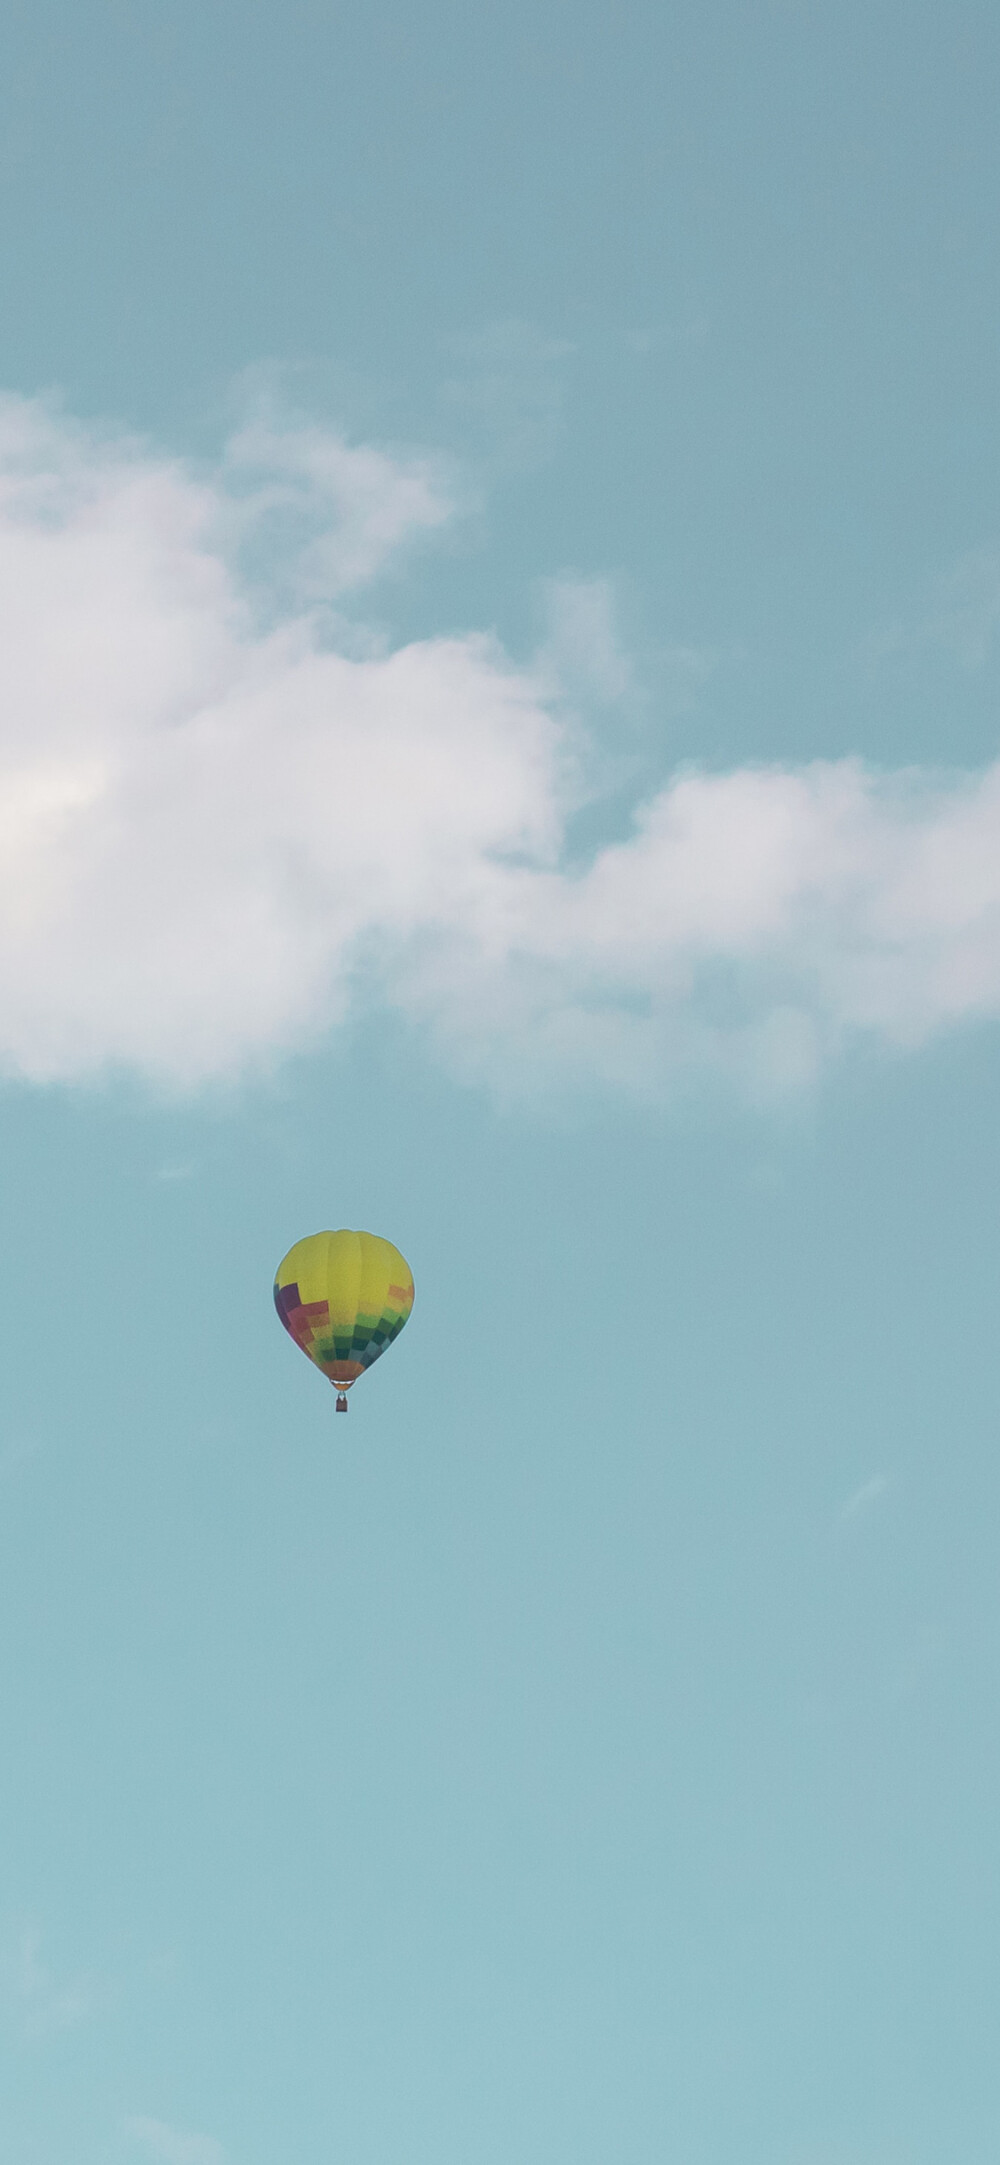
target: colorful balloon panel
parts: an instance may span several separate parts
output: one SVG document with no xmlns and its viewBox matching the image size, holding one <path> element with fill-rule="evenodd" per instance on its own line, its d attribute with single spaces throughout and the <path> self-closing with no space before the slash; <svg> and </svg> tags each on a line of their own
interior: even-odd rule
<svg viewBox="0 0 1000 2165">
<path fill-rule="evenodd" d="M 274 1301 L 280 1319 L 299 1347 L 331 1382 L 344 1390 L 378 1359 L 406 1323 L 413 1305 L 414 1287 L 408 1264 L 392 1243 L 370 1233 L 342 1230 L 311 1235 L 295 1244 L 279 1265 L 274 1284 Z"/>
</svg>

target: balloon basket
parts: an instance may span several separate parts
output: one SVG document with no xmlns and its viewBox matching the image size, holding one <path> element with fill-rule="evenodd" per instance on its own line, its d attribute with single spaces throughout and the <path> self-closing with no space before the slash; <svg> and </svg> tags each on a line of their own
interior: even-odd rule
<svg viewBox="0 0 1000 2165">
<path fill-rule="evenodd" d="M 342 1393 L 338 1395 L 336 1402 L 336 1412 L 345 1414 L 348 1410 L 348 1401 L 346 1395 Z"/>
</svg>

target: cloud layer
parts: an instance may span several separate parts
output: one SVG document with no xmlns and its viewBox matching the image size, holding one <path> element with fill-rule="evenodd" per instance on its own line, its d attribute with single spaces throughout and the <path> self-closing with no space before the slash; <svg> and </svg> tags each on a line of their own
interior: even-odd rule
<svg viewBox="0 0 1000 2165">
<path fill-rule="evenodd" d="M 185 1088 L 236 1075 L 313 1043 L 365 1005 L 388 1005 L 428 1031 L 455 1070 L 511 1091 L 591 1080 L 654 1096 L 706 1064 L 758 1093 L 800 1084 L 853 1041 L 912 1047 L 953 1023 L 1000 1012 L 1000 767 L 961 777 L 875 776 L 857 761 L 676 775 L 635 811 L 633 833 L 581 865 L 566 859 L 567 828 L 579 800 L 582 745 L 552 668 L 569 623 L 586 651 L 590 589 L 561 589 L 558 629 L 534 672 L 516 667 L 487 635 L 426 639 L 393 649 L 364 628 L 356 596 L 401 551 L 453 516 L 448 484 L 436 467 L 259 416 L 235 437 L 216 473 L 199 473 L 133 442 L 80 428 L 41 404 L 9 399 L 0 406 L 0 1069 L 20 1078 L 74 1080 L 118 1068 Z M 589 624 L 610 698 L 617 665 L 603 619 Z"/>
</svg>

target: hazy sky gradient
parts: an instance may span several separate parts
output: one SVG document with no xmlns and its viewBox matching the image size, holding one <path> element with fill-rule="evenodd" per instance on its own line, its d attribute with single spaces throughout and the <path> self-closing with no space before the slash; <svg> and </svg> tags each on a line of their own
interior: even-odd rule
<svg viewBox="0 0 1000 2165">
<path fill-rule="evenodd" d="M 0 2153 L 14 2165 L 994 2165 L 1000 2143 L 998 1426 L 1000 881 L 997 11 L 978 5 L 412 6 L 11 4 L 0 41 L 0 1015 L 5 1355 L 0 1433 Z M 273 1267 L 296 1237 L 342 1223 L 385 1233 L 414 1266 L 414 1318 L 343 1421 L 270 1312 Z"/>
</svg>

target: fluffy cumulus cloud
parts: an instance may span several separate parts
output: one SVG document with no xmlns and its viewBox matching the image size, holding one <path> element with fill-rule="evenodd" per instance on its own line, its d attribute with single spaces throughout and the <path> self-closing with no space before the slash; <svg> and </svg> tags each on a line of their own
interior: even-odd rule
<svg viewBox="0 0 1000 2165">
<path fill-rule="evenodd" d="M 394 647 L 365 629 L 357 596 L 397 552 L 419 544 L 454 513 L 447 478 L 436 467 L 260 416 L 234 438 L 216 472 L 197 472 L 131 441 L 79 427 L 45 406 L 11 399 L 0 406 L 0 1066 L 12 1077 L 72 1080 L 122 1068 L 182 1088 L 237 1075 L 313 1044 L 364 1006 L 388 1005 L 426 1032 L 457 1071 L 513 1091 L 585 1079 L 654 1095 L 707 1066 L 758 1092 L 799 1085 L 852 1040 L 912 1047 L 947 1025 L 1000 1012 L 1000 767 L 967 777 L 875 776 L 856 761 L 675 775 L 635 810 L 632 834 L 580 864 L 566 852 L 583 771 L 573 716 L 554 679 L 552 642 L 533 671 L 514 666 L 488 635 L 430 638 Z M 588 602 L 561 589 L 562 619 Z M 608 695 L 608 633 L 598 628 Z"/>
</svg>

